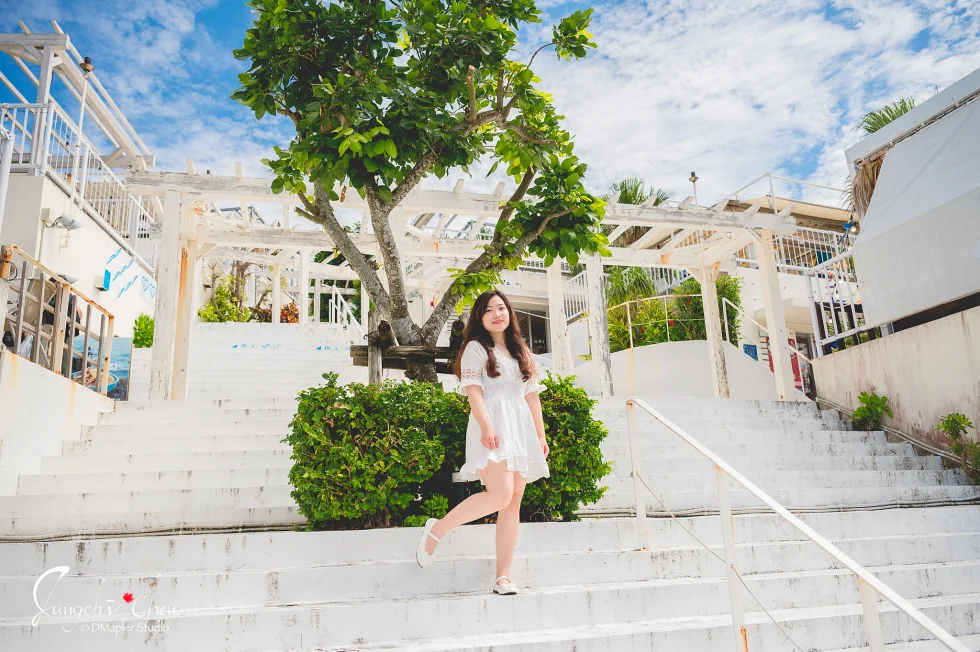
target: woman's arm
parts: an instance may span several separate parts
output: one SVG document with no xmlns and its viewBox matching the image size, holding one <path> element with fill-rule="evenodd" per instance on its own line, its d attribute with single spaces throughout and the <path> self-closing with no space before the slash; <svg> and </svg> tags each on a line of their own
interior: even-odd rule
<svg viewBox="0 0 980 652">
<path fill-rule="evenodd" d="M 539 441 L 541 442 L 543 453 L 547 456 L 549 449 L 546 439 L 543 421 L 543 416 L 540 399 L 538 392 L 535 391 L 525 394 L 525 399 L 531 411 L 532 416 Z"/>
<path fill-rule="evenodd" d="M 499 440 L 490 422 L 489 416 L 483 396 L 483 390 L 481 385 L 467 385 L 466 390 L 471 409 L 471 412 L 481 429 L 481 442 L 483 446 L 489 449 L 493 449 L 497 448 L 499 444 Z"/>
</svg>

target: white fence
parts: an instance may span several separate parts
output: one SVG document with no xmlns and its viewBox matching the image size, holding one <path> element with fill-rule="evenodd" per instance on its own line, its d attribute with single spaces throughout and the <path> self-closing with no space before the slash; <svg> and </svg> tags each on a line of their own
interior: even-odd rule
<svg viewBox="0 0 980 652">
<path fill-rule="evenodd" d="M 150 237 L 151 226 L 158 221 L 143 205 L 140 200 L 129 193 L 122 181 L 108 166 L 88 140 L 80 135 L 74 122 L 52 103 L 48 105 L 26 104 L 0 104 L 0 125 L 14 133 L 14 151 L 11 168 L 15 171 L 28 171 L 35 174 L 47 174 L 87 213 L 115 233 L 119 242 L 150 269 L 156 265 L 157 245 Z"/>
</svg>

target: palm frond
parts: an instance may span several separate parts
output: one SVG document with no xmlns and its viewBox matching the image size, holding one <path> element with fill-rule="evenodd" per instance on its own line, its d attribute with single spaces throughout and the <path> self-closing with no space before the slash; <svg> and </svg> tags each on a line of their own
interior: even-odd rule
<svg viewBox="0 0 980 652">
<path fill-rule="evenodd" d="M 608 305 L 617 305 L 627 301 L 652 296 L 657 292 L 652 278 L 645 268 L 637 267 L 629 267 L 613 266 L 607 275 L 606 284 L 607 301 Z"/>
<path fill-rule="evenodd" d="M 632 177 L 613 184 L 611 189 L 613 193 L 619 192 L 618 203 L 629 204 L 641 204 L 647 200 L 653 193 L 645 190 L 643 180 L 638 177 Z"/>
<path fill-rule="evenodd" d="M 866 114 L 857 125 L 857 129 L 862 129 L 868 134 L 874 133 L 901 116 L 907 113 L 916 106 L 915 99 L 902 97 L 898 100 L 879 109 Z"/>
</svg>

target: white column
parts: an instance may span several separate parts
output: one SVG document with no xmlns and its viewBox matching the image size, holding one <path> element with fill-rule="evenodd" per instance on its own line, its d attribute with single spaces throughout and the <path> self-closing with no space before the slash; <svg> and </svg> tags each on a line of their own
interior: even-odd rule
<svg viewBox="0 0 980 652">
<path fill-rule="evenodd" d="M 301 249 L 299 253 L 300 257 L 299 302 L 299 323 L 304 324 L 308 323 L 309 319 L 308 315 L 309 311 L 310 275 L 309 271 L 310 263 L 310 252 L 306 250 Z"/>
<path fill-rule="evenodd" d="M 51 46 L 44 46 L 41 56 L 41 64 L 40 73 L 38 77 L 38 91 L 36 103 L 42 105 L 47 104 L 50 98 L 50 89 L 53 77 L 56 53 Z"/>
<path fill-rule="evenodd" d="M 361 308 L 360 312 L 361 318 L 361 327 L 365 334 L 369 332 L 368 325 L 368 321 L 370 306 L 370 298 L 362 281 L 360 288 L 360 304 Z"/>
<path fill-rule="evenodd" d="M 8 188 L 14 141 L 13 133 L 9 132 L 9 138 L 0 138 L 0 231 L 1 233 L 4 220 L 5 207 L 7 192 Z"/>
<path fill-rule="evenodd" d="M 595 364 L 597 377 L 596 396 L 613 396 L 613 387 L 611 373 L 611 356 L 609 342 L 606 303 L 605 283 L 601 258 L 598 253 L 586 259 L 588 290 L 590 340 L 592 360 Z"/>
<path fill-rule="evenodd" d="M 769 333 L 769 350 L 775 376 L 777 399 L 782 400 L 797 400 L 797 394 L 795 390 L 791 364 L 787 350 L 788 336 L 780 291 L 777 266 L 775 257 L 773 232 L 763 229 L 761 232 L 762 242 L 758 249 L 761 281 L 766 319 L 766 327 Z"/>
<path fill-rule="evenodd" d="M 281 264 L 277 264 L 273 266 L 272 284 L 272 323 L 277 324 L 281 322 L 282 294 L 282 273 Z"/>
<path fill-rule="evenodd" d="M 702 299 L 713 387 L 715 398 L 729 398 L 729 388 L 723 338 L 721 328 L 715 272 L 712 267 L 704 267 L 699 270 L 702 293 Z"/>
<path fill-rule="evenodd" d="M 553 371 L 560 375 L 566 375 L 572 373 L 572 367 L 567 332 L 567 319 L 565 311 L 563 291 L 563 278 L 561 270 L 562 260 L 557 258 L 547 269 L 548 310 L 549 314 L 549 345 L 552 355 Z"/>
<path fill-rule="evenodd" d="M 173 387 L 171 395 L 172 400 L 186 400 L 188 387 L 189 354 L 191 331 L 193 324 L 195 287 L 199 284 L 197 275 L 198 263 L 198 248 L 196 239 L 187 240 L 186 247 L 182 253 L 177 308 L 173 370 Z"/>
<path fill-rule="evenodd" d="M 181 196 L 178 191 L 168 190 L 165 195 L 161 243 L 158 251 L 157 272 L 157 292 L 154 316 L 154 340 L 151 356 L 149 399 L 169 400 L 171 395 L 178 294 L 180 281 L 180 210 Z"/>
</svg>

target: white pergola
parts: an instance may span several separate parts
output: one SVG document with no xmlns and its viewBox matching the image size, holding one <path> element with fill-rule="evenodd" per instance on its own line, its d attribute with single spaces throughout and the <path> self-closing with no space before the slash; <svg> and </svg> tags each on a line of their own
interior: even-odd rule
<svg viewBox="0 0 980 652">
<path fill-rule="evenodd" d="M 284 262 L 299 254 L 300 287 L 307 288 L 311 271 L 339 279 L 357 278 L 350 268 L 327 265 L 313 266 L 310 253 L 335 247 L 332 238 L 321 230 L 288 229 L 291 208 L 301 203 L 296 196 L 272 193 L 270 179 L 230 176 L 198 175 L 189 164 L 188 173 L 131 171 L 126 178 L 130 193 L 163 198 L 164 216 L 158 266 L 158 289 L 151 377 L 151 398 L 185 399 L 195 269 L 199 258 L 212 250 L 273 267 L 276 280 Z M 710 208 L 694 206 L 689 198 L 674 207 L 619 204 L 612 196 L 603 223 L 613 226 L 610 257 L 593 256 L 584 261 L 588 274 L 589 315 L 593 354 L 598 370 L 598 394 L 605 396 L 613 394 L 602 268 L 607 265 L 686 268 L 701 283 L 715 395 L 722 398 L 729 395 L 715 279 L 733 265 L 734 254 L 748 245 L 758 243 L 767 324 L 773 344 L 770 348 L 778 399 L 793 400 L 796 394 L 786 344 L 788 339 L 779 288 L 773 241 L 774 235 L 796 231 L 791 205 L 775 214 L 759 213 L 762 201 L 741 212 L 727 210 L 727 200 Z M 499 215 L 503 188 L 492 194 L 463 192 L 461 181 L 453 191 L 413 190 L 390 215 L 404 263 L 416 263 L 416 272 L 406 277 L 406 285 L 437 290 L 447 288 L 446 266 L 460 266 L 482 253 L 477 237 L 483 225 L 491 226 Z M 551 347 L 556 373 L 572 372 L 566 332 L 560 260 L 547 269 Z M 242 202 L 243 209 L 248 202 L 280 203 L 284 214 L 280 228 L 214 217 L 198 207 L 220 201 Z M 366 232 L 362 219 L 362 230 L 351 237 L 363 253 L 381 255 L 375 235 Z M 334 207 L 367 210 L 367 202 L 351 191 Z M 644 231 L 630 246 L 614 246 L 621 235 L 633 226 Z M 468 219 L 469 230 L 447 238 L 450 224 L 461 217 Z M 278 252 L 269 256 L 224 248 L 262 248 Z M 300 318 L 305 319 L 308 309 L 307 292 L 300 292 Z M 274 297 L 273 316 L 278 315 Z"/>
</svg>

